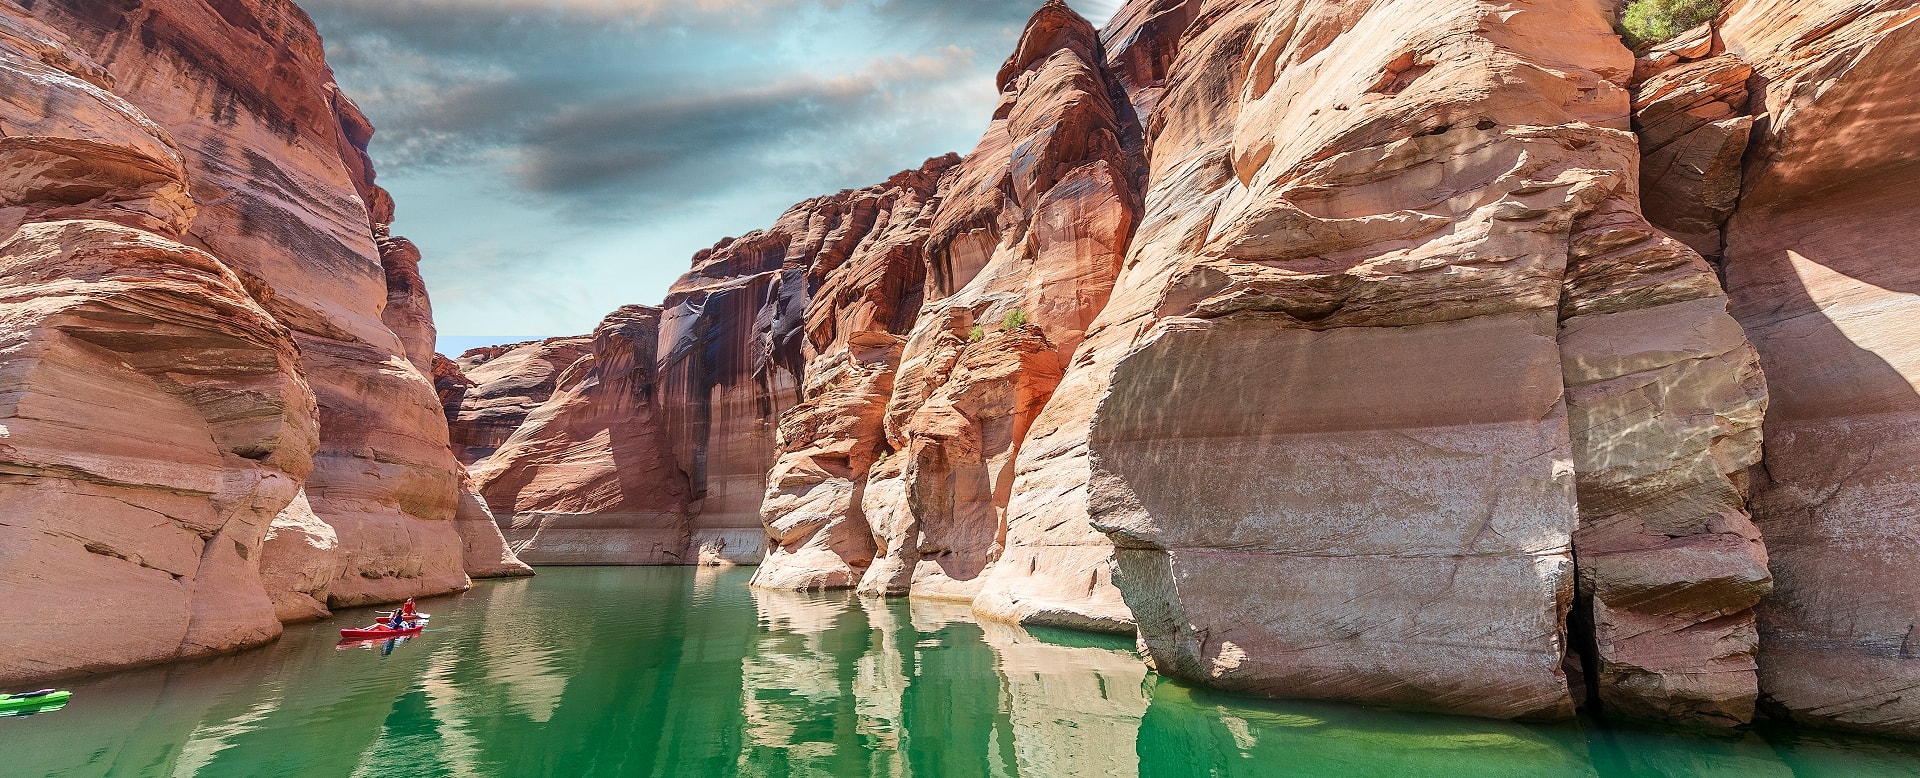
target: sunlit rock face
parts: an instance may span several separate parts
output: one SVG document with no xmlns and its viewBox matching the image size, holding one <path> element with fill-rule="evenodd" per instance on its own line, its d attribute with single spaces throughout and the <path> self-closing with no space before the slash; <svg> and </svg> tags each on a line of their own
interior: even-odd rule
<svg viewBox="0 0 1920 778">
<path fill-rule="evenodd" d="M 531 567 L 517 556 L 506 540 L 495 515 L 478 491 L 476 483 L 468 472 L 462 470 L 458 472 L 460 487 L 454 520 L 456 530 L 461 538 L 463 565 L 471 578 L 495 578 L 529 576 L 533 574 Z"/>
<path fill-rule="evenodd" d="M 661 422 L 654 372 L 661 309 L 630 305 L 608 316 L 594 333 L 585 354 L 555 377 L 554 391 L 493 455 L 473 466 L 474 481 L 519 558 L 532 564 L 688 564 L 687 490 L 683 476 L 671 458 Z"/>
<path fill-rule="evenodd" d="M 11 183 L 0 211 L 1 345 L 1 499 L 8 503 L 4 598 L 13 603 L 0 680 L 67 674 L 228 650 L 274 638 L 280 621 L 324 616 L 330 608 L 466 588 L 462 526 L 454 522 L 459 474 L 428 379 L 433 331 L 416 248 L 386 231 L 393 205 L 377 187 L 364 149 L 373 129 L 333 84 L 312 25 L 292 3 L 274 0 L 207 5 L 163 0 L 106 4 L 74 0 L 0 9 L 0 118 Z M 482 522 L 471 527 L 477 548 L 498 531 Z"/>
<path fill-rule="evenodd" d="M 1920 621 L 1920 506 L 1920 476 L 1913 465 L 1920 452 L 1920 264 L 1915 263 L 1920 207 L 1920 129 L 1912 120 L 1920 108 L 1912 67 L 1920 58 L 1920 25 L 1909 2 L 1812 2 L 1735 2 L 1724 17 L 1718 46 L 1753 69 L 1751 110 L 1759 115 L 1744 173 L 1744 191 L 1724 231 L 1726 284 L 1738 317 L 1761 356 L 1772 398 L 1765 422 L 1766 458 L 1753 472 L 1753 512 L 1766 541 L 1778 586 L 1760 608 L 1762 693 L 1794 719 L 1887 734 L 1920 737 L 1920 705 L 1909 691 L 1920 679 L 1920 661 L 1913 657 L 1913 625 Z"/>
<path fill-rule="evenodd" d="M 1092 325 L 1115 292 L 1088 300 L 1088 324 L 1074 336 L 1093 341 L 1061 354 L 1066 371 L 1023 437 L 1008 501 L 1005 544 L 973 604 L 983 617 L 1024 623 L 1132 633 L 1133 618 L 1111 578 L 1112 542 L 1091 525 L 1086 489 L 1091 475 L 1085 437 L 1102 384 L 1102 345 L 1110 348 L 1124 339 L 1115 328 Z M 1202 4 L 1197 0 L 1162 0 L 1126 4 L 1101 33 L 1100 63 L 1131 196 L 1135 201 L 1127 204 L 1128 236 L 1105 246 L 1115 278 L 1140 220 L 1139 204 L 1147 178 L 1145 125 L 1165 90 L 1167 76 L 1185 30 Z"/>
<path fill-rule="evenodd" d="M 1722 229 L 1738 201 L 1743 179 L 1743 160 L 1756 118 L 1750 113 L 1752 66 L 1724 49 L 1724 42 L 1708 27 L 1702 27 L 1649 53 L 1637 63 L 1634 90 L 1634 125 L 1642 150 L 1640 181 L 1643 210 L 1653 224 L 1712 260 L 1719 261 L 1724 243 Z"/>
<path fill-rule="evenodd" d="M 809 297 L 802 350 L 807 359 L 802 402 L 781 416 L 776 456 L 760 511 L 771 544 L 753 582 L 756 587 L 787 589 L 850 588 L 857 584 L 876 555 L 875 535 L 862 509 L 871 466 L 887 452 L 883 421 L 907 333 L 915 321 L 925 272 L 923 246 L 933 222 L 934 189 L 957 160 L 949 156 L 900 174 L 880 186 L 843 194 L 833 208 L 814 206 L 813 229 L 825 235 L 827 250 L 817 253 L 805 274 Z"/>
<path fill-rule="evenodd" d="M 552 396 L 561 373 L 591 351 L 592 337 L 570 337 L 472 349 L 454 360 L 437 363 L 432 373 L 449 423 L 451 441 L 459 461 L 470 466 L 494 453 L 518 429 L 532 412 Z"/>
<path fill-rule="evenodd" d="M 882 552 L 861 583 L 861 590 L 972 602 L 984 589 L 992 568 L 1017 545 L 1020 564 L 1032 568 L 1045 532 L 1028 522 L 1014 535 L 1009 518 L 1019 452 L 1094 317 L 1110 296 L 1121 253 L 1134 228 L 1137 196 L 1127 177 L 1133 162 L 1123 148 L 1124 120 L 1114 107 L 1096 30 L 1062 3 L 1048 2 L 1035 14 L 998 76 L 1003 98 L 982 141 L 943 185 L 927 253 L 926 305 L 906 344 L 886 419 L 887 444 L 900 459 L 888 465 L 887 482 L 866 496 L 880 510 L 870 516 Z M 1020 607 L 1020 596 L 1070 598 L 1085 590 L 1055 587 L 1032 575 L 1014 577 L 993 596 L 990 612 L 1017 619 L 1039 609 Z"/>
<path fill-rule="evenodd" d="M 9 6 L 0 10 L 0 143 L 9 182 L 0 221 L 0 499 L 0 598 L 7 603 L 0 645 L 0 684 L 225 651 L 274 639 L 281 627 L 260 575 L 261 544 L 275 515 L 292 502 L 311 465 L 317 437 L 312 396 L 296 368 L 297 352 L 291 334 L 251 297 L 245 280 L 214 256 L 187 244 L 197 208 L 189 193 L 190 171 L 173 135 L 111 91 L 116 78 L 62 32 Z"/>
<path fill-rule="evenodd" d="M 199 211 L 186 236 L 241 273 L 259 303 L 294 334 L 303 372 L 319 404 L 320 444 L 305 490 L 315 516 L 334 528 L 345 565 L 325 593 L 328 603 L 341 606 L 456 590 L 467 585 L 454 518 L 458 467 L 445 447 L 444 423 L 425 372 L 424 294 L 419 289 L 395 289 L 392 297 L 417 309 L 395 312 L 401 335 L 382 317 L 390 303 L 389 274 L 375 230 L 392 219 L 392 201 L 376 187 L 365 148 L 373 128 L 331 82 L 317 34 L 303 12 L 284 0 L 254 0 L 213 8 L 198 3 L 152 2 L 107 5 L 76 1 L 35 3 L 33 13 L 66 31 L 81 48 L 99 53 L 119 92 L 175 137 Z M 406 278 L 407 248 L 389 239 L 387 254 L 396 278 Z"/>
<path fill-rule="evenodd" d="M 1599 543 L 1592 566 L 1601 700 L 1666 716 L 1745 721 L 1753 702 L 1751 604 L 1765 590 L 1766 570 L 1732 476 L 1755 459 L 1761 393 L 1751 354 L 1701 257 L 1649 227 L 1636 210 L 1636 142 L 1625 125 L 1632 61 L 1596 7 L 1556 2 L 1506 15 L 1472 1 L 1288 7 L 1255 2 L 1211 5 L 1191 25 L 1148 122 L 1151 166 L 1145 213 L 1117 290 L 1065 385 L 1086 379 L 1098 401 L 1088 439 L 1094 524 L 1118 542 L 1117 577 L 1158 670 L 1224 687 L 1275 694 L 1388 702 L 1500 717 L 1568 716 L 1565 616 L 1575 600 L 1575 543 Z"/>
</svg>

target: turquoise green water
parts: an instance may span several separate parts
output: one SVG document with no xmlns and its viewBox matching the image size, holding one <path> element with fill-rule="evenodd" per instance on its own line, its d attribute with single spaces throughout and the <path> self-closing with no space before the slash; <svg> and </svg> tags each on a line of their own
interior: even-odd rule
<svg viewBox="0 0 1920 778">
<path fill-rule="evenodd" d="M 338 627 L 372 619 L 365 611 L 290 630 L 278 644 L 236 656 L 113 675 L 70 685 L 77 693 L 64 710 L 23 718 L 0 718 L 0 776 L 1032 776 L 1740 776 L 1908 776 L 1920 774 L 1920 746 L 1778 729 L 1714 739 L 1588 726 L 1533 726 L 1333 705 L 1253 700 L 1197 690 L 1147 674 L 1126 641 L 975 623 L 963 606 L 749 591 L 747 570 L 596 568 L 544 570 L 538 578 L 484 583 L 465 595 L 423 602 L 436 627 L 394 648 L 335 648 Z"/>
</svg>

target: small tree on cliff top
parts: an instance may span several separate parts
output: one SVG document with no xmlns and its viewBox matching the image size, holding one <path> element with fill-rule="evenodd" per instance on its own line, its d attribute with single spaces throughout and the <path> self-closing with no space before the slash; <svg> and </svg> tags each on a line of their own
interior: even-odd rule
<svg viewBox="0 0 1920 778">
<path fill-rule="evenodd" d="M 1684 32 L 1714 19 L 1720 12 L 1724 0 L 1633 0 L 1625 6 L 1620 22 L 1620 31 L 1628 45 L 1637 51 L 1642 51 L 1673 38 Z"/>
</svg>

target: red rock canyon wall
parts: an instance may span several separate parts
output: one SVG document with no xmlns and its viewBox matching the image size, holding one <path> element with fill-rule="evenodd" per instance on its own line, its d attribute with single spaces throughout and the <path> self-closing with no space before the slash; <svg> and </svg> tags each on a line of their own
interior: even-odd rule
<svg viewBox="0 0 1920 778">
<path fill-rule="evenodd" d="M 1759 351 L 1772 396 L 1765 423 L 1767 457 L 1754 476 L 1754 513 L 1767 543 L 1779 586 L 1761 608 L 1761 686 L 1772 702 L 1798 720 L 1908 737 L 1920 737 L 1920 703 L 1907 691 L 1920 681 L 1920 661 L 1913 653 L 1915 625 L 1920 623 L 1920 386 L 1920 132 L 1920 91 L 1914 84 L 1914 63 L 1920 62 L 1920 6 L 1912 2 L 1867 2 L 1743 0 L 1730 6 L 1720 29 L 1724 50 L 1753 68 L 1750 112 L 1758 118 L 1737 207 L 1724 228 L 1725 277 L 1735 312 Z"/>
<path fill-rule="evenodd" d="M 688 492 L 672 461 L 661 421 L 653 372 L 660 322 L 660 309 L 629 305 L 610 315 L 594 333 L 584 355 L 555 376 L 552 393 L 493 454 L 472 467 L 474 479 L 521 559 L 536 564 L 686 564 Z M 522 364 L 541 365 L 537 357 Z"/>
<path fill-rule="evenodd" d="M 1732 727 L 1765 709 L 1821 724 L 1916 737 L 1907 645 L 1913 627 L 1914 377 L 1905 311 L 1916 199 L 1913 2 L 1735 0 L 1718 22 L 1635 59 L 1611 30 L 1608 5 L 1589 2 L 1137 0 L 1098 32 L 1058 2 L 1041 6 L 998 78 L 1003 98 L 972 154 L 796 207 L 774 227 L 705 251 L 666 303 L 656 365 L 659 425 L 675 469 L 659 489 L 685 489 L 689 560 L 699 556 L 701 526 L 732 558 L 753 513 L 770 539 L 757 587 L 841 588 L 966 602 L 987 618 L 1135 632 L 1159 672 L 1229 689 L 1411 706 L 1500 717 L 1563 718 L 1584 702 L 1614 716 Z"/>
<path fill-rule="evenodd" d="M 0 8 L 0 77 L 10 81 L 0 111 L 8 173 L 0 259 L 0 398 L 0 503 L 6 507 L 0 598 L 8 602 L 0 682 L 68 674 L 229 650 L 275 638 L 281 621 L 323 615 L 328 607 L 455 591 L 469 585 L 465 557 L 491 561 L 483 575 L 516 568 L 491 521 L 456 521 L 460 478 L 430 382 L 432 319 L 412 245 L 385 232 L 393 205 L 377 187 L 364 149 L 373 129 L 333 83 L 306 15 L 284 0 L 222 3 L 49 1 Z"/>
</svg>

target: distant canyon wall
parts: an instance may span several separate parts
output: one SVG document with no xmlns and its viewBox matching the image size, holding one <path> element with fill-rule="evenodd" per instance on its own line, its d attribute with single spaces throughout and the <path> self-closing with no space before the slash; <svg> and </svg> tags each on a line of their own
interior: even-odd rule
<svg viewBox="0 0 1920 778">
<path fill-rule="evenodd" d="M 1135 633 L 1159 672 L 1233 690 L 1412 706 L 1504 718 L 1564 718 L 1583 703 L 1620 717 L 1733 727 L 1761 711 L 1862 731 L 1920 737 L 1908 689 L 1919 580 L 1908 551 L 1920 522 L 1910 419 L 1919 372 L 1901 313 L 1917 299 L 1906 278 L 1918 197 L 1910 67 L 1920 40 L 1911 2 L 1735 0 L 1715 23 L 1637 57 L 1619 42 L 1607 4 L 1589 2 L 1136 0 L 1099 31 L 1057 1 L 1041 6 L 997 79 L 1003 95 L 977 148 L 872 186 L 800 204 L 771 228 L 703 251 L 662 308 L 653 361 L 633 364 L 649 422 L 624 434 L 612 420 L 583 425 L 545 446 L 595 461 L 642 438 L 659 514 L 540 509 L 533 470 L 568 467 L 556 455 L 498 452 L 475 467 L 522 553 L 603 561 L 561 529 L 591 524 L 622 543 L 671 523 L 650 563 L 759 560 L 739 543 L 756 520 L 766 539 L 756 586 L 775 589 L 846 588 L 964 602 L 986 618 Z"/>
<path fill-rule="evenodd" d="M 0 224 L 0 531 L 0 598 L 7 602 L 0 646 L 0 684 L 233 650 L 276 638 L 282 621 L 325 616 L 329 609 L 462 590 L 474 575 L 521 574 L 491 518 L 473 512 L 430 379 L 433 328 L 415 247 L 387 231 L 394 204 L 376 185 L 365 149 L 373 128 L 333 83 L 310 19 L 285 0 L 230 2 L 45 0 L 0 8 L 0 146 L 9 170 Z"/>
</svg>

